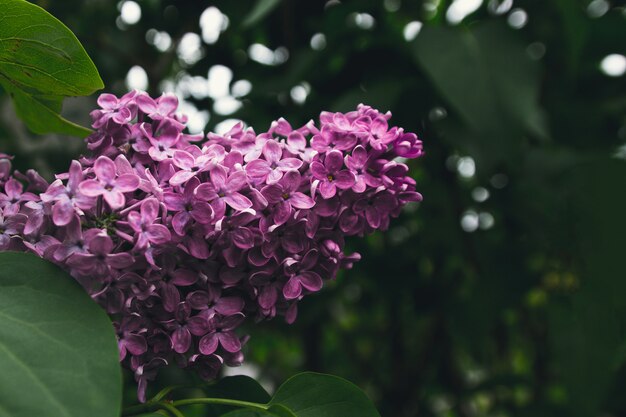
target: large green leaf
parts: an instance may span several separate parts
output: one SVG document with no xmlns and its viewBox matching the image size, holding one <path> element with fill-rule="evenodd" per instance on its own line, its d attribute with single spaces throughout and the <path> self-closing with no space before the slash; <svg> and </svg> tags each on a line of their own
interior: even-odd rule
<svg viewBox="0 0 626 417">
<path fill-rule="evenodd" d="M 225 417 L 344 417 L 348 416 L 371 417 L 381 417 L 370 400 L 356 385 L 336 376 L 308 372 L 296 375 L 281 385 L 272 399 L 268 402 L 269 407 L 266 412 L 254 410 L 243 409 L 232 411 L 221 416 Z"/>
<path fill-rule="evenodd" d="M 88 95 L 104 87 L 103 83 L 96 68 L 78 40 L 70 30 L 58 20 L 40 7 L 23 0 L 0 0 L 0 83 L 12 96 L 17 113 L 31 131 L 38 134 L 52 132 L 80 136 L 87 136 L 92 131 L 64 119 L 60 114 L 63 99 L 68 96 L 79 96 Z"/>
<path fill-rule="evenodd" d="M 626 167 L 622 161 L 598 158 L 565 173 L 570 181 L 565 213 L 576 216 L 572 219 L 576 232 L 575 239 L 580 249 L 581 268 L 579 274 L 580 287 L 573 295 L 550 305 L 551 341 L 555 356 L 555 365 L 569 393 L 568 405 L 571 409 L 568 415 L 580 417 L 600 414 L 616 370 L 623 365 L 623 348 L 626 337 L 626 283 L 620 272 L 623 268 L 623 249 L 626 243 L 626 223 L 622 220 L 626 207 L 626 196 L 618 191 L 626 174 Z"/>
<path fill-rule="evenodd" d="M 63 97 L 59 96 L 46 96 L 32 95 L 16 87 L 16 86 L 0 77 L 0 83 L 9 93 L 12 97 L 16 113 L 20 119 L 24 121 L 30 130 L 34 133 L 39 134 L 43 134 L 51 132 L 75 136 L 84 137 L 90 134 L 91 130 L 67 120 L 59 114 L 62 104 Z"/>
<path fill-rule="evenodd" d="M 31 254 L 5 252 L 0 254 L 0 355 L 0 415 L 14 417 L 44 416 L 49 417 L 118 417 L 120 412 L 122 385 L 116 340 L 111 322 L 105 313 L 71 277 L 53 265 Z"/>
<path fill-rule="evenodd" d="M 454 28 L 438 26 L 425 26 L 413 44 L 414 57 L 446 101 L 457 113 L 474 134 L 477 148 L 498 159 L 513 159 L 518 155 L 524 133 L 540 138 L 546 138 L 548 134 L 539 101 L 539 74 L 537 64 L 528 57 L 525 51 L 526 45 L 512 33 L 511 29 L 497 23 L 491 22 L 464 28 Z"/>
<path fill-rule="evenodd" d="M 204 390 L 207 396 L 211 397 L 232 399 L 257 403 L 268 403 L 271 397 L 259 383 L 250 377 L 244 376 L 233 376 L 222 379 L 215 384 L 209 387 Z M 219 405 L 212 405 L 209 412 L 209 416 L 218 415 L 222 415 L 228 411 L 232 410 L 232 407 Z"/>
<path fill-rule="evenodd" d="M 501 123 L 511 121 L 523 126 L 527 125 L 529 116 L 534 117 L 538 109 L 539 88 L 537 66 L 525 53 L 525 45 L 504 27 L 498 24 L 490 23 L 462 29 L 434 26 L 426 26 L 417 38 L 414 44 L 415 57 L 439 90 L 470 126 L 480 130 L 491 128 Z"/>
<path fill-rule="evenodd" d="M 315 373 L 302 373 L 291 378 L 280 387 L 270 402 L 270 412 L 280 417 L 287 417 L 291 414 L 296 417 L 343 417 L 348 416 L 371 417 L 380 417 L 370 399 L 355 385 L 339 377 Z"/>
<path fill-rule="evenodd" d="M 239 409 L 241 410 L 236 410 L 223 415 L 220 417 L 276 417 L 273 414 L 255 411 L 244 409 Z"/>
<path fill-rule="evenodd" d="M 25 88 L 31 88 L 41 93 L 68 96 L 88 95 L 104 87 L 103 83 L 93 63 L 74 34 L 61 22 L 40 7 L 23 0 L 0 0 L 0 72 Z"/>
</svg>

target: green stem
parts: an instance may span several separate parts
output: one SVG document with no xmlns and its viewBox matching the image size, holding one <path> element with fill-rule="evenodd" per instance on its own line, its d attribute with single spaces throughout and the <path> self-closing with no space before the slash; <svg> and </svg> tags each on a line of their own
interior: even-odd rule
<svg viewBox="0 0 626 417">
<path fill-rule="evenodd" d="M 192 398 L 190 399 L 186 399 L 173 401 L 172 403 L 175 407 L 187 405 L 198 404 L 214 404 L 227 405 L 236 407 L 245 408 L 261 411 L 266 411 L 269 409 L 269 405 L 231 399 L 215 398 Z"/>
<path fill-rule="evenodd" d="M 122 416 L 126 417 L 136 415 L 161 409 L 168 411 L 176 415 L 172 409 L 179 413 L 176 407 L 197 404 L 215 404 L 224 405 L 242 408 L 246 408 L 259 411 L 266 411 L 269 409 L 269 405 L 243 401 L 220 398 L 190 398 L 192 399 L 187 399 L 172 401 L 151 401 L 141 404 L 129 407 L 123 410 Z"/>
<path fill-rule="evenodd" d="M 169 404 L 164 402 L 159 402 L 159 406 L 166 410 L 174 417 L 185 417 L 177 408 Z"/>
<path fill-rule="evenodd" d="M 178 389 L 182 388 L 186 388 L 188 386 L 182 385 L 176 385 L 174 386 L 169 386 L 163 389 L 158 393 L 151 399 L 147 402 L 156 402 L 160 401 L 164 398 L 171 392 Z"/>
</svg>

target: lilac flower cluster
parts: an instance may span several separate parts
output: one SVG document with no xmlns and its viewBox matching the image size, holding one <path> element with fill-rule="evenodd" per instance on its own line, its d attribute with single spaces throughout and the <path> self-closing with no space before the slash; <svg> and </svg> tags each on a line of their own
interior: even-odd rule
<svg viewBox="0 0 626 417">
<path fill-rule="evenodd" d="M 333 279 L 340 268 L 350 268 L 361 256 L 344 254 L 344 237 L 385 229 L 406 203 L 422 199 L 402 160 L 422 156 L 422 144 L 416 135 L 388 125 L 389 116 L 364 105 L 347 114 L 322 112 L 318 126 L 313 121 L 295 130 L 284 118 L 273 123 L 268 131 L 258 134 L 239 123 L 225 134 L 191 135 L 184 133 L 186 117 L 176 113 L 178 102 L 175 96 L 166 94 L 155 100 L 142 92 L 133 91 L 120 98 L 105 93 L 99 97 L 100 109 L 91 112 L 95 132 L 86 139 L 91 155 L 72 162 L 67 173 L 58 175 L 50 185 L 32 169 L 25 174 L 12 172 L 10 158 L 0 153 L 0 250 L 30 251 L 66 269 L 113 318 L 119 340 L 120 358 L 134 373 L 139 385 L 139 399 L 144 400 L 147 381 L 155 377 L 158 367 L 171 362 L 197 370 L 203 378 L 214 379 L 223 364 L 233 366 L 243 362 L 242 345 L 247 341 L 234 331 L 247 318 L 261 320 L 283 315 L 289 324 L 296 319 L 298 300 L 321 289 L 325 280 Z"/>
</svg>

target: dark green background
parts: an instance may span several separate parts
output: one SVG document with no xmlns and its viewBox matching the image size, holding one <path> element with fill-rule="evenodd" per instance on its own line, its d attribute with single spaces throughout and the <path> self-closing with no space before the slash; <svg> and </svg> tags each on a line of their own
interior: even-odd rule
<svg viewBox="0 0 626 417">
<path fill-rule="evenodd" d="M 235 80 L 248 79 L 254 87 L 235 116 L 261 131 L 281 115 L 298 126 L 324 110 L 348 111 L 361 102 L 394 112 L 393 122 L 420 135 L 427 155 L 410 167 L 425 201 L 409 209 L 386 231 L 349 244 L 365 258 L 324 291 L 301 302 L 299 321 L 291 327 L 277 321 L 247 328 L 252 337 L 246 348 L 248 361 L 260 367 L 262 377 L 276 385 L 300 370 L 327 372 L 345 377 L 367 390 L 385 417 L 432 416 L 626 416 L 626 278 L 624 271 L 626 224 L 626 162 L 617 156 L 626 142 L 626 77 L 607 77 L 599 68 L 606 54 L 626 54 L 626 10 L 623 2 L 610 2 L 610 10 L 600 17 L 589 17 L 587 0 L 514 0 L 513 8 L 523 8 L 529 19 L 522 29 L 511 29 L 506 14 L 492 13 L 497 2 L 487 1 L 459 25 L 448 25 L 445 16 L 450 1 L 333 1 L 288 0 L 263 2 L 278 5 L 262 18 L 243 24 L 256 3 L 251 1 L 141 0 L 142 20 L 123 29 L 117 28 L 118 4 L 108 0 L 51 0 L 37 2 L 74 30 L 99 69 L 107 90 L 121 95 L 129 67 L 141 65 L 149 76 L 151 93 L 159 94 L 158 83 L 183 71 L 206 78 L 209 67 L 219 63 L 232 69 Z M 84 149 L 80 140 L 55 136 L 34 138 L 15 120 L 8 101 L 0 95 L 0 135 L 2 150 L 16 154 L 17 167 L 36 167 L 48 175 L 67 168 L 69 160 Z M 215 45 L 203 44 L 204 58 L 186 68 L 177 58 L 175 46 L 163 53 L 147 43 L 145 33 L 151 28 L 170 33 L 174 46 L 186 32 L 199 32 L 199 15 L 213 4 L 231 21 Z M 269 67 L 250 60 L 245 51 L 254 43 L 287 48 L 290 58 L 283 64 Z M 66 117 L 87 124 L 94 97 L 66 102 Z M 290 89 L 304 81 L 312 89 L 303 105 L 292 102 Z M 213 113 L 211 99 L 189 100 L 211 113 L 208 130 L 227 117 Z M 407 42 L 402 29 L 412 20 L 425 24 L 415 40 Z M 354 13 L 369 13 L 376 23 L 369 30 L 357 26 Z M 309 46 L 315 32 L 326 35 L 326 48 L 318 51 Z M 483 214 L 476 231 L 464 231 L 460 222 Z M 469 165 L 469 156 L 475 162 L 475 174 L 464 178 L 456 167 Z M 472 197 L 478 186 L 488 190 L 489 198 L 479 203 Z M 182 376 L 174 373 L 163 378 L 162 384 Z"/>
</svg>

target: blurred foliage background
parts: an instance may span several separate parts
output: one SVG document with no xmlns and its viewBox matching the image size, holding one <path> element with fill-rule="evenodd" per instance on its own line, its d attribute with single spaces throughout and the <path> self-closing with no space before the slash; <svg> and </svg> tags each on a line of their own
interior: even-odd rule
<svg viewBox="0 0 626 417">
<path fill-rule="evenodd" d="M 277 321 L 248 328 L 247 364 L 231 373 L 249 373 L 273 387 L 301 369 L 341 375 L 366 389 L 385 417 L 434 416 L 626 416 L 626 278 L 623 264 L 626 232 L 626 8 L 623 2 L 604 0 L 329 0 L 199 1 L 195 0 L 37 0 L 76 33 L 97 66 L 109 92 L 120 94 L 134 87 L 156 94 L 173 90 L 183 99 L 182 110 L 190 114 L 190 131 L 225 131 L 238 119 L 262 131 L 281 115 L 298 127 L 324 110 L 351 111 L 360 101 L 393 113 L 392 122 L 420 135 L 427 155 L 411 167 L 425 202 L 407 209 L 387 232 L 349 242 L 365 259 L 318 295 L 304 299 L 296 325 L 288 326 Z M 81 140 L 56 136 L 34 137 L 17 121 L 8 100 L 0 95 L 0 140 L 2 151 L 15 154 L 17 167 L 34 167 L 51 176 L 84 149 Z M 65 115 L 86 125 L 96 97 L 66 101 Z M 174 373 L 163 376 L 160 385 L 183 377 Z"/>
</svg>

